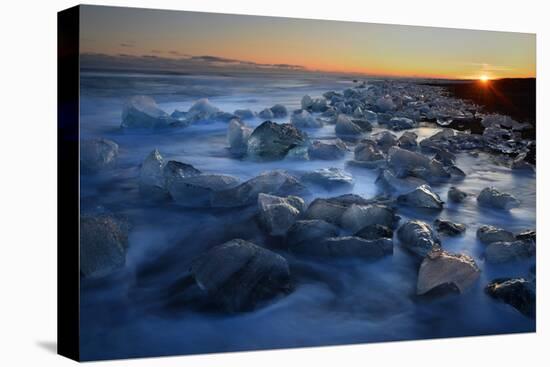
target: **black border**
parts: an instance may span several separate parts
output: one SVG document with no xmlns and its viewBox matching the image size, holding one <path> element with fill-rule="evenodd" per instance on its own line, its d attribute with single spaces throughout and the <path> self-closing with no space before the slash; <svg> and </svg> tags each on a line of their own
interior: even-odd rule
<svg viewBox="0 0 550 367">
<path fill-rule="evenodd" d="M 79 316 L 79 283 L 80 279 L 79 270 L 79 38 L 80 10 L 79 5 L 57 13 L 58 37 L 58 59 L 57 68 L 58 98 L 57 161 L 58 166 L 57 173 L 57 202 L 58 208 L 57 221 L 57 232 L 58 237 L 57 250 L 58 271 L 57 278 L 57 354 L 76 360 L 80 360 Z"/>
</svg>

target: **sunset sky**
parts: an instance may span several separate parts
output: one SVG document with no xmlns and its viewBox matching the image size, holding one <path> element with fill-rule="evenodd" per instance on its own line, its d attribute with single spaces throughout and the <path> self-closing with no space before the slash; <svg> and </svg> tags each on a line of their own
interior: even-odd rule
<svg viewBox="0 0 550 367">
<path fill-rule="evenodd" d="M 152 56 L 169 62 L 173 60 L 189 60 L 195 63 L 217 61 L 261 66 L 279 64 L 300 66 L 313 71 L 346 72 L 385 76 L 458 78 L 478 78 L 484 75 L 490 78 L 517 77 L 536 77 L 536 43 L 534 34 L 388 25 L 348 22 L 215 14 L 207 13 L 81 6 L 81 53 L 107 54 L 113 56 L 125 55 L 141 57 Z"/>
</svg>

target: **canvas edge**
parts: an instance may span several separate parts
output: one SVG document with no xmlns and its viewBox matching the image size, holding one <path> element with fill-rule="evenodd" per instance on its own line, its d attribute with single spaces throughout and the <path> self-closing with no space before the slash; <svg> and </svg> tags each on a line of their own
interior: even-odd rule
<svg viewBox="0 0 550 367">
<path fill-rule="evenodd" d="M 58 113 L 57 128 L 57 177 L 58 181 L 57 190 L 57 309 L 57 353 L 73 360 L 80 360 L 79 293 L 80 272 L 79 267 L 79 44 L 80 6 L 75 6 L 57 13 L 57 57 L 57 88 Z"/>
</svg>

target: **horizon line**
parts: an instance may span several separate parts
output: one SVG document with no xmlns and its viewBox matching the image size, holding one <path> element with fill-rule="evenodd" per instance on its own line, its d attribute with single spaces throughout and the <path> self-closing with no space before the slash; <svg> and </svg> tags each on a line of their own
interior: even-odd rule
<svg viewBox="0 0 550 367">
<path fill-rule="evenodd" d="M 439 75 L 419 75 L 365 72 L 361 71 L 330 70 L 316 69 L 301 65 L 283 64 L 278 63 L 270 64 L 259 63 L 250 61 L 226 58 L 222 56 L 204 55 L 185 55 L 182 57 L 174 57 L 160 56 L 152 54 L 142 54 L 138 55 L 128 54 L 112 54 L 97 52 L 80 52 L 79 56 L 94 56 L 116 58 L 128 58 L 152 60 L 180 62 L 200 60 L 205 60 L 203 67 L 211 70 L 203 70 L 200 72 L 209 72 L 213 73 L 224 69 L 235 72 L 257 72 L 261 71 L 298 73 L 339 74 L 361 77 L 397 79 L 395 78 L 410 79 L 456 80 L 459 81 L 479 80 L 482 75 L 476 76 L 462 76 L 462 77 Z M 111 70 L 123 70 L 144 73 L 148 71 L 175 74 L 190 74 L 194 71 L 185 71 L 183 67 L 175 67 L 171 68 L 160 65 L 156 66 L 150 65 L 145 67 L 109 65 L 111 66 L 92 66 L 88 65 L 80 68 L 85 69 L 94 70 L 93 69 L 106 71 Z M 489 77 L 488 80 L 523 79 L 536 79 L 536 74 L 532 76 L 521 76 Z M 227 64 L 225 65 L 207 65 L 210 61 Z M 232 70 L 230 66 L 234 66 Z"/>
</svg>

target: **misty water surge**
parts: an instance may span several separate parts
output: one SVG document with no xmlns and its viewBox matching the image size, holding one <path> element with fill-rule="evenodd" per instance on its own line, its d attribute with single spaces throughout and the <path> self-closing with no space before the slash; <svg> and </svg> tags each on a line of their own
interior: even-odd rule
<svg viewBox="0 0 550 367">
<path fill-rule="evenodd" d="M 204 172 L 233 175 L 243 182 L 267 170 L 282 169 L 296 175 L 322 168 L 334 167 L 343 169 L 353 176 L 354 187 L 332 191 L 312 186 L 304 200 L 309 203 L 316 198 L 351 193 L 370 198 L 382 192 L 375 182 L 379 171 L 347 164 L 353 157 L 353 143 L 343 159 L 331 160 L 284 160 L 265 162 L 236 158 L 227 153 L 227 122 L 197 123 L 187 127 L 141 130 L 120 128 L 122 107 L 128 98 L 135 95 L 152 96 L 162 109 L 170 113 L 176 109 L 186 112 L 198 98 L 206 98 L 223 111 L 247 109 L 257 112 L 280 102 L 291 112 L 299 108 L 302 97 L 307 94 L 315 98 L 330 90 L 340 92 L 354 85 L 353 81 L 336 76 L 256 75 L 189 76 L 86 72 L 81 79 L 81 140 L 103 137 L 115 141 L 120 148 L 115 168 L 98 173 L 81 175 L 81 209 L 83 213 L 115 213 L 128 219 L 131 226 L 125 266 L 107 276 L 81 279 L 81 351 L 83 359 L 217 352 L 495 334 L 535 331 L 535 320 L 525 316 L 512 307 L 487 296 L 483 289 L 491 280 L 501 277 L 532 277 L 534 258 L 505 264 L 488 264 L 484 258 L 484 246 L 476 237 L 476 229 L 484 223 L 515 232 L 535 228 L 535 173 L 531 170 L 514 170 L 504 165 L 491 153 L 480 151 L 477 157 L 467 152 L 458 153 L 456 163 L 466 174 L 465 178 L 431 186 L 446 203 L 442 212 L 429 212 L 401 207 L 397 211 L 402 223 L 409 219 L 421 219 L 431 224 L 437 218 L 463 223 L 467 228 L 464 235 L 455 237 L 440 236 L 444 250 L 471 255 L 482 271 L 479 279 L 465 294 L 423 298 L 415 294 L 419 261 L 401 247 L 394 231 L 394 254 L 372 262 L 357 259 L 314 259 L 290 254 L 273 238 L 266 236 L 258 224 L 256 206 L 233 209 L 190 209 L 171 203 L 157 203 L 143 200 L 138 189 L 140 165 L 152 150 L 158 149 L 165 159 L 187 163 Z M 191 261 L 206 250 L 234 238 L 243 238 L 282 254 L 289 262 L 293 289 L 289 294 L 272 299 L 251 312 L 229 313 L 189 306 L 177 293 L 186 281 Z M 493 186 L 518 198 L 522 205 L 508 212 L 479 207 L 474 195 L 461 204 L 447 203 L 447 191 L 451 185 L 476 195 L 485 187 Z M 320 129 L 305 129 L 310 139 L 335 140 L 334 125 L 327 124 Z M 419 141 L 441 130 L 436 124 L 425 123 L 408 131 L 416 132 Z M 256 117 L 244 123 L 253 128 L 264 121 Z M 370 134 L 386 129 L 375 124 Z M 271 120 L 280 123 L 289 122 L 289 117 Z"/>
</svg>

